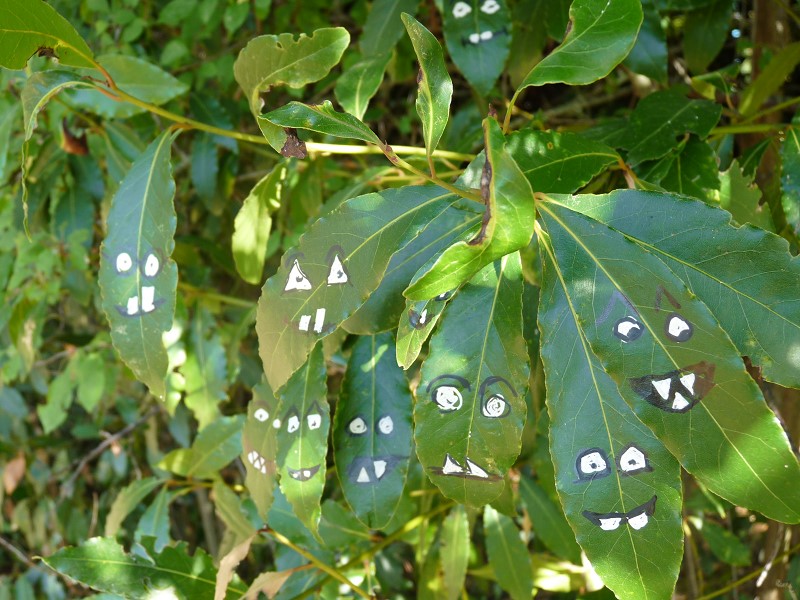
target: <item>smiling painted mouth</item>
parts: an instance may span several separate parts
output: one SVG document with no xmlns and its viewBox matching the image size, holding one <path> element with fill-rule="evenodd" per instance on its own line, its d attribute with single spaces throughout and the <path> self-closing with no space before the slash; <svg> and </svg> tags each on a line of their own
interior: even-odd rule
<svg viewBox="0 0 800 600">
<path fill-rule="evenodd" d="M 654 495 L 649 501 L 625 513 L 616 512 L 606 513 L 598 513 L 590 511 L 583 511 L 583 516 L 602 529 L 606 531 L 610 531 L 618 529 L 621 524 L 627 522 L 629 526 L 636 530 L 641 529 L 647 525 L 650 517 L 654 514 L 657 497 Z"/>
<path fill-rule="evenodd" d="M 348 468 L 348 476 L 351 482 L 361 484 L 372 484 L 377 483 L 391 472 L 399 461 L 408 458 L 389 455 L 372 457 L 367 456 L 355 458 Z"/>
<path fill-rule="evenodd" d="M 483 481 L 497 481 L 502 479 L 501 476 L 488 474 L 486 470 L 479 466 L 468 457 L 464 458 L 466 467 L 462 466 L 448 453 L 441 468 L 435 467 L 428 469 L 435 474 L 445 476 L 452 476 Z"/>
<path fill-rule="evenodd" d="M 275 462 L 268 460 L 254 450 L 251 450 L 247 456 L 248 460 L 252 466 L 265 475 L 269 473 L 275 474 Z"/>
<path fill-rule="evenodd" d="M 291 477 L 295 480 L 300 482 L 304 482 L 310 479 L 315 476 L 320 469 L 320 464 L 313 467 L 295 470 L 287 467 L 288 472 Z"/>
<path fill-rule="evenodd" d="M 679 413 L 685 413 L 702 400 L 714 386 L 714 379 L 715 365 L 704 361 L 659 375 L 647 375 L 629 380 L 632 389 L 640 396 L 654 406 L 666 412 Z"/>
</svg>

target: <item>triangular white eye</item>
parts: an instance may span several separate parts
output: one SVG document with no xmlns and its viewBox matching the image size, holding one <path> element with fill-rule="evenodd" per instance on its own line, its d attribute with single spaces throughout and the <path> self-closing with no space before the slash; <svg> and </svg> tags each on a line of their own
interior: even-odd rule
<svg viewBox="0 0 800 600">
<path fill-rule="evenodd" d="M 303 290 L 310 290 L 312 287 L 311 283 L 300 267 L 297 258 L 294 261 L 285 285 L 284 291 Z"/>
<path fill-rule="evenodd" d="M 348 280 L 348 276 L 337 253 L 334 257 L 327 280 L 328 285 L 334 285 L 346 283 Z"/>
</svg>

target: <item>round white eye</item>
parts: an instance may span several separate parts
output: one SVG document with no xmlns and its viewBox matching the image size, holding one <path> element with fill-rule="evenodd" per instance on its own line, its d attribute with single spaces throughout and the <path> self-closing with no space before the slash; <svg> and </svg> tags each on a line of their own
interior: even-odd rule
<svg viewBox="0 0 800 600">
<path fill-rule="evenodd" d="M 288 419 L 287 426 L 287 430 L 289 433 L 293 433 L 299 429 L 300 423 L 298 416 L 293 415 Z"/>
<path fill-rule="evenodd" d="M 607 459 L 604 452 L 597 450 L 589 450 L 578 457 L 577 465 L 579 478 L 584 479 L 588 479 L 595 476 L 600 477 L 607 475 L 610 471 L 608 465 Z"/>
<path fill-rule="evenodd" d="M 258 421 L 262 422 L 266 421 L 269 417 L 269 413 L 264 409 L 263 408 L 259 408 L 254 412 L 254 416 Z"/>
<path fill-rule="evenodd" d="M 307 415 L 307 421 L 309 429 L 314 430 L 318 429 L 321 425 L 321 415 L 317 413 Z"/>
<path fill-rule="evenodd" d="M 486 0 L 482 5 L 480 10 L 486 14 L 490 15 L 500 10 L 500 6 L 496 0 Z"/>
<path fill-rule="evenodd" d="M 501 394 L 496 394 L 491 396 L 482 408 L 483 415 L 489 418 L 497 418 L 505 416 L 509 411 L 509 405 Z"/>
<path fill-rule="evenodd" d="M 441 411 L 452 411 L 460 409 L 463 401 L 460 391 L 454 386 L 443 385 L 436 388 L 434 392 L 433 399 Z"/>
<path fill-rule="evenodd" d="M 468 14 L 472 11 L 472 7 L 464 1 L 460 1 L 455 4 L 452 12 L 453 16 L 457 19 L 462 18 Z"/>
<path fill-rule="evenodd" d="M 117 272 L 122 273 L 127 272 L 132 266 L 132 260 L 129 254 L 125 252 L 118 254 L 116 261 L 116 268 Z"/>
<path fill-rule="evenodd" d="M 621 455 L 619 459 L 619 465 L 622 472 L 629 473 L 634 473 L 643 470 L 648 469 L 649 466 L 645 455 L 640 449 L 635 446 L 631 445 Z"/>
<path fill-rule="evenodd" d="M 157 275 L 159 271 L 160 263 L 158 259 L 154 253 L 150 253 L 147 258 L 144 268 L 144 272 L 145 276 L 150 277 Z"/>
<path fill-rule="evenodd" d="M 616 322 L 613 331 L 614 335 L 625 343 L 634 341 L 642 335 L 643 331 L 643 327 L 634 317 L 627 316 Z"/>
<path fill-rule="evenodd" d="M 281 425 L 281 420 L 278 418 L 277 418 L 273 420 L 272 424 L 274 429 L 280 429 Z"/>
<path fill-rule="evenodd" d="M 367 427 L 365 422 L 362 417 L 358 416 L 349 421 L 348 428 L 351 434 L 356 435 L 362 435 L 367 431 Z"/>
<path fill-rule="evenodd" d="M 387 415 L 381 418 L 378 423 L 378 428 L 380 432 L 387 435 L 392 433 L 393 429 L 393 421 L 391 417 Z"/>
<path fill-rule="evenodd" d="M 672 313 L 667 319 L 665 326 L 666 333 L 669 338 L 677 342 L 684 342 L 691 338 L 693 331 L 692 325 L 688 322 L 680 315 L 676 313 Z"/>
</svg>

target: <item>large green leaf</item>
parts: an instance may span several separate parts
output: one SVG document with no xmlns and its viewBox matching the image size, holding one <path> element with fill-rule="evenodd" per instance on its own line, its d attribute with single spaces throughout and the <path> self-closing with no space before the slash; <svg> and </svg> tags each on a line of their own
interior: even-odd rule
<svg viewBox="0 0 800 600">
<path fill-rule="evenodd" d="M 538 320 L 542 338 L 541 356 L 546 376 L 548 409 L 550 417 L 550 450 L 556 474 L 556 485 L 566 516 L 587 556 L 606 583 L 620 598 L 669 597 L 675 585 L 682 557 L 681 494 L 680 468 L 677 462 L 647 427 L 640 422 L 621 396 L 614 382 L 605 372 L 590 348 L 584 329 L 587 325 L 566 285 L 567 277 L 578 277 L 576 284 L 592 285 L 582 274 L 570 272 L 570 267 L 554 262 L 552 248 L 543 233 L 539 238 L 544 270 L 544 278 Z M 615 304 L 599 325 L 610 331 L 615 321 L 632 324 L 630 309 L 623 300 Z M 606 311 L 602 308 L 595 315 L 602 317 Z"/>
<path fill-rule="evenodd" d="M 259 115 L 262 104 L 259 95 L 276 85 L 287 85 L 294 88 L 299 88 L 319 80 L 326 76 L 339 61 L 349 43 L 350 37 L 346 29 L 339 27 L 318 29 L 309 37 L 302 33 L 297 39 L 291 32 L 278 35 L 265 35 L 253 38 L 239 54 L 234 65 L 234 74 L 237 81 L 242 88 L 254 114 Z"/>
<path fill-rule="evenodd" d="M 660 16 L 653 2 L 646 0 L 642 1 L 643 21 L 637 37 L 636 42 L 625 60 L 625 65 L 635 72 L 646 76 L 662 84 L 667 84 L 667 70 L 668 52 L 665 33 Z"/>
<path fill-rule="evenodd" d="M 383 80 L 386 68 L 393 54 L 389 52 L 372 56 L 367 56 L 348 67 L 337 80 L 334 90 L 335 95 L 340 105 L 349 113 L 361 120 L 364 116 L 370 100 L 378 90 Z"/>
<path fill-rule="evenodd" d="M 440 550 L 441 567 L 443 574 L 443 585 L 447 600 L 456 600 L 460 597 L 464 584 L 470 552 L 470 529 L 465 507 L 457 504 L 443 521 L 441 529 Z"/>
<path fill-rule="evenodd" d="M 563 41 L 557 48 L 534 67 L 519 87 L 518 91 L 530 86 L 539 86 L 550 83 L 565 83 L 569 85 L 586 85 L 604 77 L 626 57 L 635 43 L 643 18 L 641 0 L 575 0 L 570 7 L 571 28 Z"/>
<path fill-rule="evenodd" d="M 503 589 L 507 591 L 513 600 L 527 600 L 531 598 L 533 585 L 530 557 L 526 546 L 520 537 L 520 531 L 511 518 L 498 512 L 490 506 L 486 506 L 484 510 L 484 526 L 486 533 L 486 546 L 490 564 L 493 570 L 497 581 Z"/>
<path fill-rule="evenodd" d="M 800 62 L 800 42 L 796 42 L 786 46 L 777 54 L 771 60 L 758 77 L 747 86 L 742 93 L 739 108 L 742 115 L 749 116 L 755 113 L 762 105 L 768 99 L 783 86 L 787 78 L 795 69 Z"/>
<path fill-rule="evenodd" d="M 37 126 L 38 115 L 52 97 L 65 89 L 79 86 L 96 87 L 92 83 L 83 81 L 74 73 L 67 71 L 51 70 L 35 73 L 27 79 L 21 94 L 21 101 L 24 117 L 25 139 L 29 140 Z"/>
<path fill-rule="evenodd" d="M 55 56 L 61 64 L 78 67 L 94 67 L 93 52 L 70 23 L 60 15 L 52 7 L 42 0 L 15 0 L 11 2 L 4 2 L 0 8 L 0 66 L 15 70 L 24 69 L 30 57 L 37 53 L 44 56 L 51 55 Z"/>
<path fill-rule="evenodd" d="M 321 515 L 320 502 L 325 482 L 328 433 L 330 429 L 330 412 L 327 400 L 326 367 L 321 343 L 317 345 L 312 351 L 306 364 L 296 372 L 281 391 L 279 398 L 281 414 L 278 421 L 273 421 L 273 426 L 277 426 L 277 463 L 280 476 L 280 488 L 293 508 L 296 515 L 310 531 L 316 533 Z"/>
<path fill-rule="evenodd" d="M 580 563 L 580 549 L 576 541 L 575 536 L 568 523 L 562 510 L 532 478 L 524 475 L 519 480 L 519 495 L 528 511 L 533 531 L 550 550 L 560 557 L 565 558 L 576 564 Z"/>
<path fill-rule="evenodd" d="M 706 6 L 697 10 L 687 13 L 684 27 L 683 38 L 684 53 L 689 69 L 694 73 L 703 73 L 722 48 L 727 38 L 733 5 L 727 0 L 714 0 Z"/>
<path fill-rule="evenodd" d="M 488 95 L 502 71 L 509 53 L 511 41 L 511 13 L 505 0 L 460 0 L 456 2 L 448 1 L 443 8 L 443 27 L 446 44 L 452 60 L 471 85 L 483 96 Z"/>
<path fill-rule="evenodd" d="M 429 477 L 447 497 L 472 506 L 480 506 L 494 500 L 503 491 L 505 474 L 520 452 L 520 437 L 526 414 L 524 398 L 528 375 L 528 358 L 522 334 L 522 284 L 520 258 L 515 252 L 487 266 L 468 282 L 450 303 L 431 342 L 429 355 L 423 364 L 414 412 L 417 454 Z"/>
<path fill-rule="evenodd" d="M 419 4 L 419 0 L 375 0 L 364 25 L 359 43 L 361 53 L 365 58 L 389 53 L 401 37 L 403 32 L 403 25 L 401 19 L 402 13 L 415 14 Z"/>
<path fill-rule="evenodd" d="M 218 471 L 227 465 L 242 453 L 242 439 L 241 434 L 244 422 L 243 415 L 221 417 L 206 427 L 197 435 L 190 448 L 180 448 L 169 453 L 159 462 L 159 467 L 185 477 L 192 477 L 198 479 L 210 479 L 218 476 Z"/>
<path fill-rule="evenodd" d="M 410 186 L 360 196 L 347 201 L 326 216 L 318 219 L 300 239 L 298 247 L 285 254 L 278 272 L 265 283 L 258 308 L 256 329 L 259 337 L 259 351 L 269 383 L 277 391 L 304 362 L 317 340 L 330 334 L 363 303 L 367 296 L 378 286 L 393 253 L 410 241 L 432 220 L 459 199 L 436 186 Z"/>
<path fill-rule="evenodd" d="M 178 272 L 176 263 L 170 258 L 173 251 L 176 216 L 173 204 L 175 185 L 171 175 L 170 150 L 175 134 L 165 130 L 133 164 L 112 200 L 107 220 L 107 234 L 100 250 L 99 283 L 102 295 L 102 306 L 111 327 L 111 339 L 120 356 L 139 380 L 146 384 L 155 397 L 164 398 L 168 359 L 161 336 L 172 328 L 175 305 Z"/>
<path fill-rule="evenodd" d="M 265 380 L 253 387 L 253 397 L 248 407 L 248 413 L 243 432 L 243 448 L 244 462 L 247 472 L 245 483 L 262 519 L 266 520 L 272 503 L 274 490 L 277 479 L 277 429 L 274 424 L 280 425 L 281 408 Z"/>
<path fill-rule="evenodd" d="M 389 523 L 399 503 L 406 478 L 412 447 L 411 409 L 413 400 L 405 375 L 395 362 L 395 344 L 390 332 L 374 336 L 361 336 L 353 346 L 336 411 L 333 440 L 336 466 L 343 493 L 357 518 L 371 529 L 381 529 Z"/>
<path fill-rule="evenodd" d="M 496 121 L 491 117 L 484 120 L 487 160 L 484 164 L 481 180 L 481 192 L 486 204 L 486 210 L 481 228 L 471 239 L 458 241 L 443 252 L 432 268 L 413 283 L 405 290 L 404 295 L 411 300 L 426 300 L 454 289 L 488 264 L 499 258 L 527 245 L 532 236 L 535 211 L 531 187 L 524 175 L 505 147 L 505 139 Z"/>
<path fill-rule="evenodd" d="M 191 323 L 191 343 L 186 361 L 180 368 L 185 380 L 185 394 L 183 399 L 185 406 L 191 410 L 198 422 L 200 431 L 220 417 L 218 404 L 227 399 L 227 366 L 226 353 L 217 330 L 217 324 L 210 312 L 199 306 Z"/>
<path fill-rule="evenodd" d="M 441 138 L 447 124 L 453 91 L 453 86 L 444 59 L 442 48 L 438 41 L 429 31 L 410 15 L 403 14 L 402 19 L 412 43 L 419 63 L 418 84 L 418 93 L 416 101 L 416 109 L 422 123 L 423 135 L 429 161 Z"/>
<path fill-rule="evenodd" d="M 738 352 L 709 309 L 659 258 L 612 229 L 556 203 L 544 202 L 538 208 L 551 239 L 554 261 L 559 268 L 569 301 L 577 315 L 595 315 L 594 319 L 583 318 L 582 331 L 606 371 L 612 376 L 627 403 L 686 469 L 712 491 L 735 503 L 761 512 L 771 518 L 788 522 L 800 522 L 800 487 L 788 483 L 800 477 L 800 466 L 778 421 L 766 405 L 757 384 L 748 376 Z M 607 307 L 621 307 L 632 313 L 611 326 L 602 318 Z M 665 220 L 663 206 L 660 219 Z"/>
<path fill-rule="evenodd" d="M 382 146 L 380 139 L 361 121 L 353 115 L 336 111 L 330 101 L 326 100 L 320 105 L 308 105 L 293 101 L 284 106 L 265 114 L 262 118 L 276 125 L 289 128 L 304 129 L 336 137 L 357 139 Z"/>
<path fill-rule="evenodd" d="M 598 220 L 635 239 L 645 248 L 665 262 L 709 308 L 736 345 L 739 353 L 761 368 L 764 378 L 788 387 L 800 387 L 800 259 L 790 256 L 788 243 L 780 237 L 747 225 L 738 228 L 731 226 L 729 213 L 702 203 L 670 195 L 625 190 L 601 196 L 558 197 L 570 208 Z M 703 223 L 703 228 L 687 227 L 687 223 Z M 713 243 L 709 243 L 709 232 L 713 232 Z"/>
</svg>

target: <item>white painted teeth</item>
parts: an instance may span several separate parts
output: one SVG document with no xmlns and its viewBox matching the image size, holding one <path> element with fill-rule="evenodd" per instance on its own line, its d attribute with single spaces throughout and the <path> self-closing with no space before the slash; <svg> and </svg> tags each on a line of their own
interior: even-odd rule
<svg viewBox="0 0 800 600">
<path fill-rule="evenodd" d="M 683 386 L 692 394 L 694 394 L 694 385 L 696 377 L 694 373 L 688 373 L 688 374 L 681 376 L 680 380 Z"/>
<path fill-rule="evenodd" d="M 672 405 L 672 410 L 681 410 L 685 408 L 690 404 L 681 394 L 676 392 Z"/>
<path fill-rule="evenodd" d="M 263 474 L 267 474 L 266 463 L 266 459 L 262 457 L 259 453 L 253 450 L 254 451 L 249 452 L 247 458 L 251 465 Z"/>
<path fill-rule="evenodd" d="M 648 524 L 649 518 L 647 514 L 643 512 L 640 514 L 633 517 L 628 517 L 628 523 L 633 529 L 638 530 L 642 528 Z"/>
<path fill-rule="evenodd" d="M 132 316 L 138 314 L 138 306 L 139 301 L 138 296 L 133 296 L 128 299 L 127 304 L 127 314 Z"/>
<path fill-rule="evenodd" d="M 478 478 L 487 479 L 489 478 L 488 473 L 482 468 L 465 456 L 466 469 L 463 467 L 448 453 L 446 455 L 444 463 L 441 471 L 443 475 L 464 475 Z"/>
<path fill-rule="evenodd" d="M 387 465 L 386 461 L 382 460 L 377 460 L 373 463 L 377 479 L 381 479 L 384 474 L 385 474 Z"/>
<path fill-rule="evenodd" d="M 467 473 L 474 476 L 484 478 L 488 478 L 488 473 L 480 467 L 474 463 L 468 458 L 466 458 L 465 461 L 467 465 Z"/>
<path fill-rule="evenodd" d="M 149 313 L 155 309 L 154 302 L 154 294 L 155 290 L 154 286 L 143 286 L 142 289 L 142 312 Z"/>
<path fill-rule="evenodd" d="M 327 309 L 321 308 L 316 310 L 314 317 L 314 322 L 313 331 L 317 333 L 321 333 L 324 326 L 324 320 Z M 311 315 L 301 315 L 298 326 L 298 330 L 308 332 L 311 321 Z"/>
<path fill-rule="evenodd" d="M 370 482 L 370 478 L 368 473 L 367 472 L 365 467 L 362 467 L 359 472 L 358 476 L 357 477 L 357 482 L 362 483 L 366 483 Z"/>
<path fill-rule="evenodd" d="M 663 399 L 668 399 L 671 386 L 671 379 L 667 379 L 659 380 L 660 381 L 653 380 L 652 385 Z"/>
<path fill-rule="evenodd" d="M 599 519 L 601 529 L 608 531 L 614 530 L 618 528 L 621 522 L 621 517 L 615 517 L 613 518 L 603 518 Z"/>
<path fill-rule="evenodd" d="M 446 475 L 454 474 L 458 473 L 459 474 L 464 473 L 464 469 L 448 454 L 446 454 L 445 462 L 442 468 L 442 473 Z"/>
</svg>

